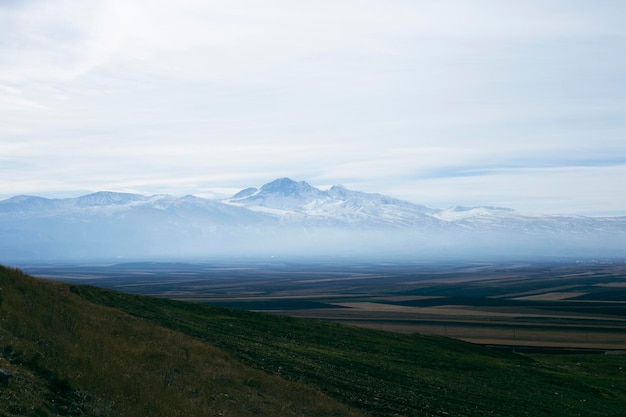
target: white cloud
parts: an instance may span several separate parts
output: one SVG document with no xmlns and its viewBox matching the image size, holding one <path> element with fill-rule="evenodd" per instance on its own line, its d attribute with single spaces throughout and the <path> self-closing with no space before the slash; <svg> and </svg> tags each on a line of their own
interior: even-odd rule
<svg viewBox="0 0 626 417">
<path fill-rule="evenodd" d="M 108 24 L 113 4 L 104 0 L 88 2 L 80 2 L 72 0 L 60 0 L 55 2 L 39 1 L 24 1 L 19 7 L 0 9 L 0 35 L 4 41 L 0 44 L 0 50 L 4 59 L 0 59 L 0 80 L 17 83 L 28 81 L 71 81 L 106 63 L 117 48 L 121 40 L 121 33 L 109 30 Z"/>
<path fill-rule="evenodd" d="M 567 36 L 600 32 L 607 33 L 621 26 L 617 17 L 604 13 L 594 13 L 603 6 L 593 7 L 580 2 L 558 0 L 542 1 L 527 1 L 521 2 L 513 0 L 496 1 L 490 0 L 475 0 L 470 2 L 461 0 L 436 1 L 415 1 L 411 6 L 419 18 L 416 32 L 422 35 L 427 36 L 466 38 L 496 38 L 501 41 L 509 41 L 513 38 L 539 38 L 547 36 Z M 613 8 L 617 3 L 611 1 Z"/>
<path fill-rule="evenodd" d="M 393 194 L 418 202 L 441 203 L 458 199 L 457 203 L 523 204 L 526 200 L 558 207 L 549 193 L 587 205 L 567 182 L 585 184 L 585 174 L 609 184 L 609 175 L 624 175 L 617 165 L 625 155 L 626 61 L 618 52 L 626 30 L 619 18 L 625 8 L 615 2 L 549 1 L 413 1 L 365 2 L 356 0 L 304 2 L 238 0 L 229 2 L 182 0 L 176 2 L 103 0 L 91 2 L 33 0 L 0 7 L 0 195 L 106 189 L 142 192 L 209 193 L 210 188 L 229 190 L 263 183 L 275 177 L 290 176 L 317 184 L 343 183 L 358 189 Z M 607 187 L 585 188 L 599 205 L 611 199 Z M 533 198 L 523 182 L 535 183 L 546 174 L 545 192 Z"/>
<path fill-rule="evenodd" d="M 329 50 L 336 50 L 355 43 L 367 33 L 407 22 L 406 18 L 388 8 L 362 4 L 354 0 L 338 2 L 323 1 L 298 3 L 278 1 L 260 3 L 255 1 L 243 0 L 229 2 L 185 0 L 175 2 L 102 0 L 88 3 L 72 0 L 62 0 L 58 2 L 32 1 L 15 8 L 0 10 L 0 20 L 4 25 L 0 32 L 5 41 L 1 46 L 4 57 L 0 79 L 11 82 L 34 81 L 70 81 L 107 64 L 120 63 L 148 73 L 164 74 L 185 79 L 218 79 L 235 77 L 251 73 L 288 60 L 295 56 Z"/>
</svg>

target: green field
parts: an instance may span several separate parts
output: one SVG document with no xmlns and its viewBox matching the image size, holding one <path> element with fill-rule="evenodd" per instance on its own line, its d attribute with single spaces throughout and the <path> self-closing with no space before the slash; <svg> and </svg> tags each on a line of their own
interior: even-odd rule
<svg viewBox="0 0 626 417">
<path fill-rule="evenodd" d="M 626 356 L 615 355 L 522 355 L 441 337 L 403 334 L 347 326 L 316 320 L 287 317 L 121 293 L 87 286 L 62 284 L 30 278 L 18 271 L 0 268 L 2 294 L 0 338 L 0 367 L 12 374 L 6 387 L 0 387 L 0 416 L 92 415 L 96 416 L 185 415 L 255 415 L 494 416 L 622 416 L 626 401 Z"/>
</svg>

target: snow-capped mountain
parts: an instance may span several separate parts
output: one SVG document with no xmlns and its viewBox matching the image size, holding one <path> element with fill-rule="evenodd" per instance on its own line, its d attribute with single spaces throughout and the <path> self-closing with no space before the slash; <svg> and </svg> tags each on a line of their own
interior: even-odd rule
<svg viewBox="0 0 626 417">
<path fill-rule="evenodd" d="M 324 191 L 302 181 L 280 178 L 258 188 L 247 188 L 222 202 L 190 196 L 149 195 L 107 192 L 99 192 L 76 198 L 50 199 L 34 196 L 18 196 L 0 201 L 0 255 L 8 259 L 104 258 L 207 256 L 254 254 L 275 254 L 384 253 L 411 256 L 472 254 L 489 255 L 512 255 L 573 254 L 619 256 L 626 254 L 626 217 L 601 218 L 562 216 L 528 216 L 509 208 L 491 207 L 454 207 L 446 209 L 431 208 L 379 194 L 354 191 L 338 185 Z"/>
<path fill-rule="evenodd" d="M 303 181 L 297 182 L 287 178 L 281 178 L 264 185 L 259 189 L 248 187 L 224 202 L 236 206 L 245 207 L 251 210 L 271 214 L 287 222 L 324 225 L 348 225 L 364 227 L 434 227 L 440 222 L 430 214 L 436 212 L 430 208 L 378 194 L 367 193 L 349 190 L 341 185 L 335 185 L 325 192 Z"/>
<path fill-rule="evenodd" d="M 168 195 L 154 195 L 150 196 L 105 192 L 100 192 L 76 198 L 60 199 L 49 199 L 31 196 L 20 196 L 0 201 L 0 254 L 10 259 L 101 258 L 169 255 L 174 256 L 200 255 L 207 252 L 220 253 L 229 248 L 237 241 L 241 241 L 240 247 L 246 248 L 246 236 L 258 234 L 258 229 L 276 223 L 276 219 L 270 216 L 219 202 L 191 196 L 175 197 Z"/>
<path fill-rule="evenodd" d="M 16 196 L 6 200 L 0 201 L 0 210 L 4 212 L 9 211 L 20 211 L 63 210 L 78 207 L 105 206 L 116 205 L 124 205 L 143 200 L 144 196 L 133 194 L 109 192 L 98 192 L 76 198 L 64 199 L 48 199 L 41 197 L 24 195 Z"/>
<path fill-rule="evenodd" d="M 261 187 L 244 189 L 224 202 L 234 206 L 245 207 L 253 211 L 270 214 L 286 222 L 325 225 L 355 225 L 359 227 L 389 227 L 394 228 L 423 230 L 492 231 L 504 231 L 528 233 L 583 233 L 597 231 L 613 232 L 618 231 L 626 232 L 626 217 L 606 218 L 598 218 L 579 216 L 545 216 L 521 214 L 510 208 L 488 206 L 470 207 L 456 206 L 445 209 L 438 209 L 416 204 L 375 193 L 368 193 L 350 190 L 340 185 L 336 185 L 325 191 L 316 188 L 303 181 L 297 182 L 287 178 L 280 178 Z"/>
<path fill-rule="evenodd" d="M 300 213 L 304 214 L 318 203 L 324 200 L 325 193 L 303 181 L 297 182 L 287 178 L 280 178 L 264 185 L 260 189 L 252 188 L 248 188 L 241 191 L 226 202 L 231 204 L 255 209 L 255 211 L 264 211 L 277 214 L 296 213 Z"/>
<path fill-rule="evenodd" d="M 239 223 L 244 224 L 253 221 L 268 220 L 267 216 L 244 209 L 233 207 L 220 202 L 191 196 L 176 197 L 169 195 L 156 195 L 146 196 L 135 194 L 108 192 L 99 192 L 75 198 L 59 199 L 49 199 L 33 196 L 18 196 L 0 201 L 0 213 L 24 216 L 58 216 L 67 218 L 78 215 L 87 215 L 96 218 L 100 216 L 125 216 L 131 213 L 151 211 L 167 213 L 181 218 L 187 218 L 197 216 L 212 220 L 217 224 Z"/>
</svg>

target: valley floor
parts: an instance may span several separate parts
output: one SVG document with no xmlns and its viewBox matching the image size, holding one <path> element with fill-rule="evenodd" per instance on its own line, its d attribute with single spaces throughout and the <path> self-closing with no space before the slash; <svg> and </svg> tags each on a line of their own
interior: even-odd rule
<svg viewBox="0 0 626 417">
<path fill-rule="evenodd" d="M 430 264 L 321 262 L 317 264 L 275 261 L 238 263 L 140 263 L 97 265 L 32 265 L 24 268 L 34 275 L 70 282 L 90 284 L 131 293 L 300 317 L 313 318 L 395 332 L 440 335 L 480 344 L 512 346 L 587 349 L 591 351 L 626 351 L 626 263 L 613 262 L 513 264 L 478 263 L 470 264 Z"/>
</svg>

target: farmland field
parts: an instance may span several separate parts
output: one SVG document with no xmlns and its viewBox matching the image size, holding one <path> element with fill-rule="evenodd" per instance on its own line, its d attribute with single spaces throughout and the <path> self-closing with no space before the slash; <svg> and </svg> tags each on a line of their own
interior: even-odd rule
<svg viewBox="0 0 626 417">
<path fill-rule="evenodd" d="M 286 315 L 319 319 L 359 326 L 405 333 L 436 334 L 487 345 L 513 346 L 519 349 L 539 348 L 597 352 L 626 350 L 626 263 L 614 261 L 599 262 L 483 263 L 365 263 L 323 260 L 317 263 L 272 261 L 171 263 L 144 262 L 112 264 L 73 264 L 25 265 L 20 267 L 32 275 L 69 282 L 95 285 L 125 292 Z"/>
</svg>

